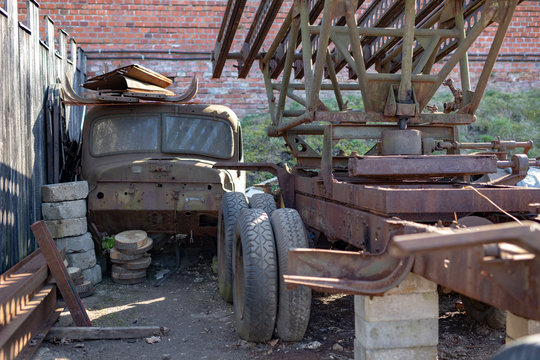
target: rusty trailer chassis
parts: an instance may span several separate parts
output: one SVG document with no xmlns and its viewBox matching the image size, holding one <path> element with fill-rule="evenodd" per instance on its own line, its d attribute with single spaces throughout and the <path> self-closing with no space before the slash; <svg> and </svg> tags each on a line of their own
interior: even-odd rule
<svg viewBox="0 0 540 360">
<path fill-rule="evenodd" d="M 245 77 L 257 59 L 264 78 L 272 123 L 267 135 L 284 139 L 296 161 L 291 171 L 272 164 L 215 164 L 219 168 L 273 172 L 278 178 L 284 206 L 297 209 L 306 226 L 332 243 L 344 242 L 352 250 L 304 249 L 290 250 L 285 281 L 292 285 L 305 285 L 319 290 L 378 296 L 396 285 L 411 271 L 463 294 L 530 319 L 540 320 L 540 238 L 539 217 L 540 189 L 520 188 L 514 185 L 525 177 L 530 166 L 540 166 L 540 160 L 526 157 L 533 143 L 497 140 L 490 143 L 464 143 L 459 141 L 458 126 L 472 124 L 518 0 L 372 0 L 295 0 L 266 52 L 259 51 L 282 4 L 281 0 L 262 0 L 240 53 L 229 52 L 246 1 L 229 0 L 213 55 L 214 77 L 220 77 L 226 59 L 238 60 L 239 78 Z M 474 89 L 470 82 L 467 51 L 486 27 L 494 23 L 497 28 L 484 68 Z M 365 154 L 342 154 L 333 149 L 339 140 L 372 140 L 373 147 Z M 449 86 L 456 99 L 441 112 L 428 105 L 435 92 L 443 85 Z M 351 109 L 342 95 L 346 92 L 360 92 L 364 108 Z M 459 66 L 461 90 L 446 79 L 455 66 Z M 323 145 L 320 151 L 309 145 L 308 136 L 323 136 Z M 512 173 L 492 181 L 485 176 L 510 167 Z M 522 147 L 523 153 L 507 157 L 507 151 Z M 461 154 L 464 149 L 479 151 L 473 154 Z M 286 109 L 292 101 L 296 108 Z"/>
</svg>

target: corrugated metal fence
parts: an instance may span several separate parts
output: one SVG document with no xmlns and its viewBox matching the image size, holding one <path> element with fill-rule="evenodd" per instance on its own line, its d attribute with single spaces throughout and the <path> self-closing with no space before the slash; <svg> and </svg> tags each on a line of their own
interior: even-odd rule
<svg viewBox="0 0 540 360">
<path fill-rule="evenodd" d="M 54 83 L 65 72 L 77 88 L 85 77 L 85 57 L 83 52 L 77 48 L 74 40 L 61 30 L 55 35 L 54 22 L 48 17 L 40 24 L 39 5 L 33 1 L 27 1 L 26 22 L 20 23 L 18 19 L 17 0 L 8 0 L 0 3 L 0 262 L 0 274 L 35 249 L 35 243 L 29 225 L 41 218 L 41 185 L 46 183 L 47 176 L 45 126 L 46 99 L 48 86 Z M 75 107 L 66 114 L 68 131 L 70 140 L 78 140 L 80 135 L 82 116 L 84 109 Z M 40 40 L 40 25 L 47 30 L 46 42 Z"/>
</svg>

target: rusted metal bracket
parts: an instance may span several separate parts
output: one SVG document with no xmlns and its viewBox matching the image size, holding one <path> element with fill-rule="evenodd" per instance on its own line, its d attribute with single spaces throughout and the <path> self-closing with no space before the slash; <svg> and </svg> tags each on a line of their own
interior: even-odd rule
<svg viewBox="0 0 540 360">
<path fill-rule="evenodd" d="M 455 230 L 447 228 L 436 230 L 430 233 L 394 236 L 389 247 L 390 254 L 397 256 L 416 256 L 413 272 L 475 299 L 479 300 L 526 318 L 540 320 L 540 288 L 539 284 L 540 264 L 540 224 L 524 221 L 467 228 Z M 490 244 L 499 245 L 494 249 Z"/>
<path fill-rule="evenodd" d="M 520 223 L 515 222 L 457 229 L 445 228 L 428 233 L 397 235 L 393 237 L 389 249 L 392 256 L 400 257 L 432 252 L 435 251 L 456 249 L 501 242 L 508 242 L 515 243 L 520 246 L 526 248 L 535 253 L 540 254 L 540 224 L 528 221 L 524 221 Z"/>
<path fill-rule="evenodd" d="M 402 259 L 393 258 L 387 254 L 373 255 L 357 252 L 311 249 L 295 249 L 288 252 L 287 274 L 283 275 L 285 283 L 290 284 L 307 286 L 319 291 L 363 295 L 379 295 L 396 286 L 407 276 L 411 269 L 414 261 L 414 257 L 409 257 Z"/>
</svg>

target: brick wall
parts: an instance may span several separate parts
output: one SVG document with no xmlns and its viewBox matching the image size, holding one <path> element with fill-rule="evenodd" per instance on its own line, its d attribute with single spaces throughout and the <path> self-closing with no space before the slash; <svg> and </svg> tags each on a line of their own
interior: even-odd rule
<svg viewBox="0 0 540 360">
<path fill-rule="evenodd" d="M 246 80 L 236 79 L 235 61 L 229 61 L 220 80 L 211 79 L 211 63 L 207 60 L 213 48 L 227 0 L 125 0 L 121 1 L 105 0 L 74 0 L 69 2 L 58 0 L 44 0 L 41 4 L 41 14 L 52 16 L 58 27 L 64 28 L 88 54 L 88 75 L 92 76 L 122 65 L 139 63 L 174 79 L 174 88 L 178 90 L 188 85 L 192 75 L 196 74 L 200 80 L 200 88 L 197 101 L 224 104 L 232 108 L 241 116 L 252 111 L 264 111 L 267 107 L 263 83 L 256 65 Z M 492 78 L 500 85 L 511 89 L 538 86 L 539 82 L 540 38 L 540 1 L 526 1 L 519 5 L 503 46 L 501 61 L 496 65 Z M 481 70 L 483 60 L 496 29 L 488 28 L 484 35 L 470 51 L 474 78 Z M 249 25 L 245 20 L 252 17 L 260 1 L 249 0 L 236 39 L 245 38 Z M 282 11 L 271 32 L 276 32 L 286 11 Z M 22 5 L 21 17 L 24 17 L 24 5 Z"/>
</svg>

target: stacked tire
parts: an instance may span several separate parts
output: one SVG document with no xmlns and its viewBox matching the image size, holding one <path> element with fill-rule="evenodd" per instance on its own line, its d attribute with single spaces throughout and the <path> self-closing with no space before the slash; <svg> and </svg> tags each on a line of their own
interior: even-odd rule
<svg viewBox="0 0 540 360">
<path fill-rule="evenodd" d="M 262 342 L 270 340 L 275 333 L 282 341 L 301 341 L 308 325 L 311 302 L 311 289 L 299 285 L 293 290 L 287 290 L 283 277 L 287 268 L 288 249 L 308 247 L 308 238 L 301 219 L 297 211 L 293 209 L 277 209 L 273 196 L 269 194 L 255 194 L 247 204 L 244 194 L 231 192 L 224 195 L 221 206 L 218 227 L 218 276 L 221 295 L 227 301 L 234 301 L 235 326 L 240 337 L 247 341 Z"/>
</svg>

